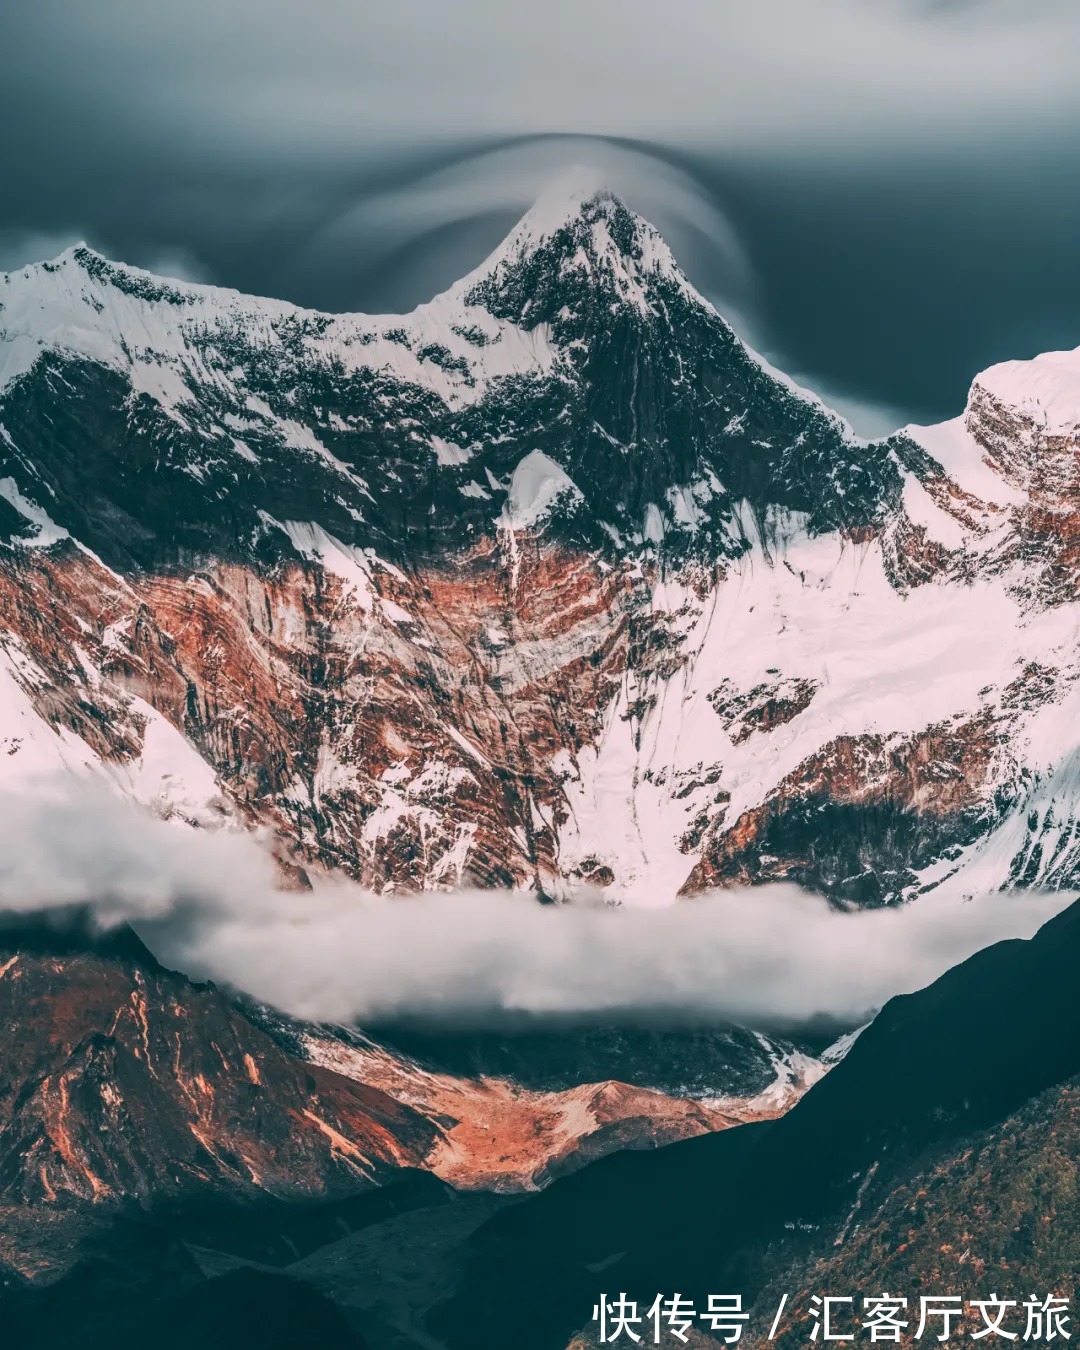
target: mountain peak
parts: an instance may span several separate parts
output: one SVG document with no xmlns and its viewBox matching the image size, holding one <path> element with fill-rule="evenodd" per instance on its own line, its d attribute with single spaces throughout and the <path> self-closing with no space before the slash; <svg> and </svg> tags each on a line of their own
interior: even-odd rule
<svg viewBox="0 0 1080 1350">
<path fill-rule="evenodd" d="M 566 309 L 572 311 L 584 290 L 603 295 L 605 303 L 628 305 L 644 313 L 651 309 L 650 293 L 655 282 L 664 280 L 700 301 L 656 229 L 631 209 L 590 170 L 580 169 L 559 178 L 536 201 L 502 243 L 479 267 L 451 289 L 457 296 L 528 328 Z"/>
<path fill-rule="evenodd" d="M 658 233 L 645 219 L 634 212 L 591 170 L 580 168 L 560 177 L 545 189 L 500 246 L 485 263 L 482 270 L 487 271 L 505 259 L 534 251 L 557 240 L 571 240 L 591 245 L 589 251 L 602 250 L 607 243 L 623 256 L 629 256 L 646 241 L 655 240 L 666 250 Z"/>
<path fill-rule="evenodd" d="M 610 215 L 620 210 L 629 213 L 625 205 L 596 170 L 584 165 L 579 165 L 553 179 L 540 193 L 510 237 L 526 232 L 536 240 L 543 239 L 576 222 L 583 214 Z"/>
</svg>

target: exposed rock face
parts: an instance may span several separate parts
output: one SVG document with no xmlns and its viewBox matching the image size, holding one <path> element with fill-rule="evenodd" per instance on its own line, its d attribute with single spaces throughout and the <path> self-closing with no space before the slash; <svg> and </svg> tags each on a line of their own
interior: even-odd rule
<svg viewBox="0 0 1080 1350">
<path fill-rule="evenodd" d="M 197 985 L 159 966 L 134 938 L 68 939 L 50 930 L 22 930 L 0 934 L 0 1025 L 5 1032 L 5 1073 L 0 1098 L 0 1261 L 23 1279 L 54 1278 L 82 1258 L 111 1226 L 145 1213 L 183 1224 L 191 1214 L 257 1214 L 261 1206 L 308 1210 L 353 1200 L 401 1178 L 403 1169 L 423 1169 L 463 1190 L 514 1192 L 530 1190 L 619 1148 L 648 1148 L 781 1113 L 828 1067 L 800 1056 L 762 1094 L 715 1103 L 692 1101 L 618 1082 L 587 1083 L 565 1091 L 529 1091 L 504 1078 L 454 1078 L 359 1037 L 283 1023 L 268 1013 L 245 1012 L 212 985 Z"/>
<path fill-rule="evenodd" d="M 1005 736 L 996 730 L 996 719 L 985 713 L 973 721 L 939 724 L 909 738 L 839 737 L 800 765 L 772 791 L 761 805 L 745 813 L 734 825 L 715 836 L 683 889 L 689 893 L 734 882 L 746 884 L 785 879 L 814 884 L 822 881 L 831 895 L 858 902 L 879 902 L 911 885 L 914 868 L 928 865 L 949 848 L 974 841 L 991 823 L 987 787 L 993 782 Z M 851 872 L 853 856 L 862 866 Z"/>
<path fill-rule="evenodd" d="M 396 1169 L 421 1163 L 438 1132 L 428 1119 L 379 1090 L 289 1056 L 211 986 L 196 987 L 179 975 L 93 954 L 42 954 L 15 949 L 0 961 L 0 1019 L 5 1027 L 6 1069 L 0 1121 L 0 1194 L 5 1205 L 92 1203 L 111 1206 L 189 1204 L 205 1200 L 249 1201 L 269 1197 L 310 1201 L 352 1194 L 376 1184 Z"/>
<path fill-rule="evenodd" d="M 1072 726 L 1079 711 L 1074 627 L 1077 520 L 1076 355 L 998 366 L 975 381 L 964 418 L 869 445 L 753 355 L 683 276 L 653 229 L 603 194 L 535 208 L 490 260 L 444 295 L 403 318 L 321 315 L 224 291 L 163 281 L 81 249 L 0 279 L 0 764 L 6 782 L 88 764 L 158 810 L 194 821 L 271 825 L 287 872 L 340 867 L 378 891 L 471 884 L 532 887 L 550 895 L 586 881 L 619 896 L 669 897 L 705 886 L 791 877 L 865 903 L 894 900 L 933 885 L 1068 884 L 1078 876 Z"/>
<path fill-rule="evenodd" d="M 465 1079 L 427 1070 L 376 1045 L 308 1037 L 305 1048 L 312 1061 L 380 1089 L 443 1125 L 441 1137 L 423 1164 L 459 1189 L 507 1192 L 535 1189 L 556 1177 L 621 1148 L 651 1148 L 756 1119 L 767 1119 L 783 1113 L 826 1068 L 811 1060 L 797 1076 L 756 1097 L 714 1103 L 678 1098 L 619 1082 L 589 1083 L 562 1091 L 531 1091 L 502 1078 Z"/>
</svg>

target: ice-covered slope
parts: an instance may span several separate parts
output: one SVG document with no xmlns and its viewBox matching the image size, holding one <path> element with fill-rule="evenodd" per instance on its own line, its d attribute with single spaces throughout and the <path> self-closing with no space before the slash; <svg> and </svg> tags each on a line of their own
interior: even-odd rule
<svg viewBox="0 0 1080 1350">
<path fill-rule="evenodd" d="M 271 823 L 296 866 L 340 866 L 380 889 L 477 883 L 535 886 L 550 893 L 585 881 L 648 902 L 716 884 L 791 878 L 871 904 L 938 884 L 1075 883 L 1075 744 L 1078 353 L 1007 364 L 978 377 L 958 421 L 863 445 L 834 414 L 758 360 L 687 281 L 655 231 L 607 194 L 540 203 L 487 262 L 445 294 L 405 316 L 323 315 L 215 289 L 162 281 L 79 248 L 0 280 L 0 725 L 6 778 L 18 784 L 55 769 L 104 771 L 124 790 L 189 819 Z"/>
<path fill-rule="evenodd" d="M 742 546 L 728 534 L 732 503 L 746 496 L 762 507 L 774 500 L 832 521 L 872 516 L 881 488 L 879 459 L 856 446 L 838 418 L 767 370 L 685 280 L 654 230 L 608 196 L 537 206 L 481 269 L 407 316 L 324 315 L 212 288 L 162 281 L 79 248 L 0 280 L 0 381 L 11 482 L 6 498 L 17 516 L 29 502 L 38 510 L 27 530 L 48 518 L 97 549 L 109 564 L 158 566 L 211 552 L 245 556 L 262 535 L 279 545 L 287 521 L 311 522 L 349 546 L 376 546 L 394 561 L 441 555 L 487 532 L 500 517 L 515 468 L 537 449 L 568 473 L 588 509 L 566 530 L 580 542 L 611 548 L 663 533 L 672 549 L 711 558 Z"/>
</svg>

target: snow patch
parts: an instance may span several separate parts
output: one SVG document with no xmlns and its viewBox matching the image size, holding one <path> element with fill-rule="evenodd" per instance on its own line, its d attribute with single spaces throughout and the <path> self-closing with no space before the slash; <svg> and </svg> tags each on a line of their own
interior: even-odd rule
<svg viewBox="0 0 1080 1350">
<path fill-rule="evenodd" d="M 1080 347 L 1074 350 L 1043 353 L 1030 360 L 1013 360 L 994 365 L 976 377 L 973 389 L 982 388 L 998 401 L 1027 417 L 1048 435 L 1067 436 L 1080 430 Z"/>
<path fill-rule="evenodd" d="M 20 538 L 19 542 L 25 546 L 43 548 L 69 538 L 69 532 L 54 522 L 43 509 L 22 494 L 13 477 L 0 478 L 0 497 L 7 501 L 17 512 L 35 526 L 37 532 L 33 537 Z"/>
<path fill-rule="evenodd" d="M 265 525 L 279 529 L 286 534 L 297 553 L 310 560 L 316 561 L 341 580 L 345 591 L 363 612 L 370 612 L 378 597 L 361 551 L 341 542 L 316 523 L 292 521 L 280 522 L 261 510 L 258 515 Z"/>
<path fill-rule="evenodd" d="M 430 445 L 436 456 L 437 463 L 441 466 L 452 466 L 464 464 L 474 456 L 472 450 L 447 441 L 437 436 L 431 436 Z"/>
<path fill-rule="evenodd" d="M 928 537 L 949 549 L 961 549 L 967 541 L 969 535 L 957 521 L 935 503 L 915 474 L 906 474 L 903 488 L 903 503 L 905 511 L 912 523 L 924 528 Z"/>
<path fill-rule="evenodd" d="M 541 450 L 533 450 L 521 460 L 512 474 L 506 502 L 497 523 L 503 528 L 516 531 L 533 528 L 548 515 L 560 499 L 568 499 L 576 503 L 584 500 L 583 494 L 566 472 L 553 460 Z"/>
</svg>

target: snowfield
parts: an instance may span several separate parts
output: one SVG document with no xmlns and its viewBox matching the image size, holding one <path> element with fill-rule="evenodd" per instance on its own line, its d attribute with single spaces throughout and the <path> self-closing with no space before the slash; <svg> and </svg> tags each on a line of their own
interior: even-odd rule
<svg viewBox="0 0 1080 1350">
<path fill-rule="evenodd" d="M 962 417 L 866 446 L 832 413 L 745 348 L 685 279 L 656 231 L 607 198 L 581 194 L 538 204 L 487 261 L 444 294 L 406 316 L 323 315 L 210 287 L 164 281 L 78 248 L 0 279 L 0 494 L 4 603 L 0 654 L 0 782 L 25 789 L 56 774 L 97 775 L 161 814 L 198 826 L 270 827 L 302 864 L 346 869 L 380 889 L 503 883 L 558 894 L 589 884 L 622 901 L 656 906 L 704 885 L 789 879 L 854 896 L 859 878 L 896 867 L 883 899 L 1013 884 L 1066 887 L 1080 882 L 1076 515 L 1080 350 L 1003 363 L 977 377 Z M 87 455 L 84 442 L 54 452 L 49 409 L 65 406 L 64 435 L 100 438 L 97 398 L 119 428 L 114 466 L 91 483 L 67 478 Z M 159 490 L 188 533 L 160 565 L 150 553 L 173 522 L 146 519 L 137 503 Z M 894 858 L 881 842 L 902 830 L 886 811 L 915 824 Z M 122 559 L 118 539 L 145 546 L 150 561 Z"/>
</svg>

